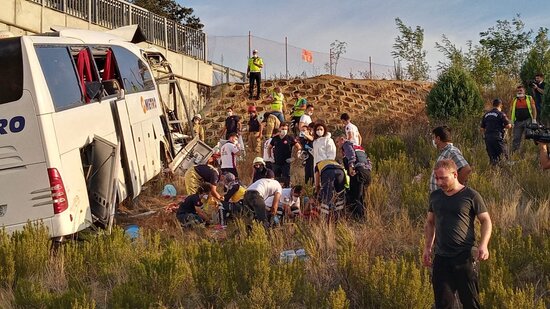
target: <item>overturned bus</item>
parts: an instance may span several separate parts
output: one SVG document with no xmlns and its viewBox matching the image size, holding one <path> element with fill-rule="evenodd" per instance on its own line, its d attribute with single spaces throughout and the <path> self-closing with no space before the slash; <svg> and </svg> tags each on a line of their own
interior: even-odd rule
<svg viewBox="0 0 550 309">
<path fill-rule="evenodd" d="M 29 222 L 43 222 L 53 238 L 59 239 L 94 225 L 110 228 L 117 205 L 124 200 L 138 196 L 144 184 L 163 171 L 206 161 L 212 150 L 196 138 L 186 143 L 173 137 L 184 122 L 168 117 L 173 114 L 164 102 L 148 62 L 148 54 L 135 43 L 144 37 L 135 25 L 130 41 L 111 33 L 71 29 L 63 29 L 45 34 L 0 39 L 0 228 L 5 228 L 8 232 L 21 229 Z M 164 78 L 171 81 L 171 92 L 176 93 L 180 86 L 172 74 Z"/>
</svg>

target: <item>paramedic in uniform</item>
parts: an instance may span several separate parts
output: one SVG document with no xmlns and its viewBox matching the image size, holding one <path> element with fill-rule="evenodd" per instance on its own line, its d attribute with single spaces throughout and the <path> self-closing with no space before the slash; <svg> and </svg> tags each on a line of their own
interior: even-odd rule
<svg viewBox="0 0 550 309">
<path fill-rule="evenodd" d="M 483 117 L 481 124 L 481 130 L 484 135 L 486 148 L 491 164 L 496 165 L 500 160 L 505 150 L 504 134 L 506 129 L 511 128 L 511 125 L 505 113 L 502 112 L 502 101 L 498 98 L 493 101 L 493 109 L 487 112 Z"/>
</svg>

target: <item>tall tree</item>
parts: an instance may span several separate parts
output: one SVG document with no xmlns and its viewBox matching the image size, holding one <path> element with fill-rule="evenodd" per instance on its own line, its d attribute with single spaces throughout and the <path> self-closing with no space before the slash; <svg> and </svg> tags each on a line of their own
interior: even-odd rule
<svg viewBox="0 0 550 309">
<path fill-rule="evenodd" d="M 521 79 L 525 84 L 528 81 L 533 79 L 535 74 L 540 73 L 547 75 L 550 73 L 550 41 L 548 37 L 548 28 L 540 28 L 535 38 L 531 49 L 528 54 L 525 62 L 523 63 L 520 74 Z"/>
<path fill-rule="evenodd" d="M 200 19 L 194 15 L 193 16 L 194 11 L 192 8 L 184 7 L 179 4 L 174 0 L 133 0 L 133 4 L 134 4 L 162 16 L 194 29 L 201 30 L 204 26 L 200 21 Z"/>
<path fill-rule="evenodd" d="M 531 43 L 532 30 L 526 31 L 524 23 L 521 19 L 518 13 L 512 21 L 504 20 L 497 20 L 497 24 L 491 27 L 486 31 L 480 33 L 480 39 L 479 43 L 487 50 L 496 70 L 510 75 L 515 77 L 519 76 L 520 67 L 524 60 L 527 51 Z"/>
<path fill-rule="evenodd" d="M 346 53 L 346 48 L 347 44 L 348 43 L 337 40 L 336 40 L 330 44 L 330 61 L 331 65 L 330 74 L 336 75 L 338 62 L 340 58 L 340 56 Z"/>
<path fill-rule="evenodd" d="M 423 48 L 424 33 L 424 29 L 419 26 L 416 26 L 415 30 L 405 25 L 400 18 L 396 18 L 395 21 L 400 34 L 396 38 L 393 47 L 392 55 L 395 59 L 399 60 L 403 59 L 406 63 L 406 69 L 410 79 L 417 80 L 424 80 L 428 79 L 429 66 L 426 60 L 426 52 Z"/>
</svg>

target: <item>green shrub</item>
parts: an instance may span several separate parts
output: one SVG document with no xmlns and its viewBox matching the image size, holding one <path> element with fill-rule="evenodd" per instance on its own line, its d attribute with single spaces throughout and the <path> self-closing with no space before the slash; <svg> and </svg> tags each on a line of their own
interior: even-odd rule
<svg viewBox="0 0 550 309">
<path fill-rule="evenodd" d="M 394 135 L 390 136 L 378 135 L 368 144 L 367 151 L 369 156 L 375 165 L 379 162 L 379 161 L 398 157 L 400 153 L 405 152 L 406 148 L 403 140 L 399 137 Z"/>
<path fill-rule="evenodd" d="M 462 119 L 468 115 L 479 115 L 483 108 L 483 101 L 479 89 L 472 78 L 467 71 L 462 68 L 455 66 L 451 66 L 439 76 L 434 86 L 428 95 L 426 102 L 426 109 L 429 117 L 436 120 Z"/>
</svg>

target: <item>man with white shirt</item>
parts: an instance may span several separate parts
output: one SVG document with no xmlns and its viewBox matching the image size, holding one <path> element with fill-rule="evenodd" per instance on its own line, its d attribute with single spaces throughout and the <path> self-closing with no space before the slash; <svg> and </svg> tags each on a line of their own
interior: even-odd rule
<svg viewBox="0 0 550 309">
<path fill-rule="evenodd" d="M 313 115 L 314 110 L 314 106 L 310 104 L 308 104 L 306 108 L 306 112 L 301 117 L 299 121 L 299 129 L 303 127 L 304 126 L 308 126 L 311 122 L 312 124 L 312 120 L 311 116 Z"/>
<path fill-rule="evenodd" d="M 285 216 L 289 216 L 293 217 L 300 214 L 300 198 L 303 190 L 303 186 L 297 185 L 291 188 L 286 188 L 282 189 L 282 193 L 279 202 L 279 207 L 277 211 L 277 216 L 281 217 Z M 265 201 L 266 205 L 266 211 L 270 212 L 273 204 L 273 197 L 270 197 Z"/>
<path fill-rule="evenodd" d="M 345 113 L 343 113 L 340 118 L 343 122 L 345 126 L 345 128 L 346 138 L 354 144 L 354 145 L 361 146 L 362 142 L 362 138 L 358 130 L 357 126 L 356 126 L 352 123 L 351 123 L 349 114 Z"/>
<path fill-rule="evenodd" d="M 254 218 L 263 223 L 266 228 L 269 223 L 266 211 L 266 201 L 269 197 L 273 197 L 270 209 L 270 215 L 273 216 L 277 213 L 279 203 L 282 193 L 282 187 L 279 182 L 272 178 L 262 178 L 251 184 L 247 189 L 244 196 L 243 202 L 245 206 L 254 211 Z"/>
<path fill-rule="evenodd" d="M 238 134 L 236 133 L 229 134 L 229 138 L 228 142 L 223 145 L 220 150 L 221 154 L 221 169 L 223 174 L 230 173 L 234 175 L 238 178 L 236 159 L 240 152 L 240 149 L 238 145 Z"/>
</svg>

